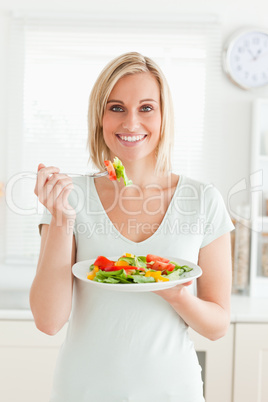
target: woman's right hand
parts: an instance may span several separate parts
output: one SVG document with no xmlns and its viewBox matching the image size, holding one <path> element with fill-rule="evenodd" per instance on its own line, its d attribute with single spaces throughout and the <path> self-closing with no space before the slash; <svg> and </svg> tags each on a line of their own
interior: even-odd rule
<svg viewBox="0 0 268 402">
<path fill-rule="evenodd" d="M 56 220 L 58 222 L 62 222 L 67 219 L 75 219 L 76 215 L 75 211 L 68 202 L 68 197 L 70 193 L 73 188 L 73 184 L 71 178 L 64 174 L 60 174 L 60 169 L 56 167 L 52 166 L 47 167 L 43 164 L 39 164 L 37 178 L 34 192 L 38 198 L 38 199 L 48 210 Z"/>
</svg>

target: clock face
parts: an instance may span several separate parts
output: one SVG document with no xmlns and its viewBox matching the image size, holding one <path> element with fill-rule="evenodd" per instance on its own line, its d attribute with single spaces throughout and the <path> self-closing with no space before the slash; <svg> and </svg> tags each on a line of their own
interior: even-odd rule
<svg viewBox="0 0 268 402">
<path fill-rule="evenodd" d="M 245 89 L 268 85 L 268 34 L 256 31 L 250 31 L 237 36 L 230 43 L 226 55 L 226 69 L 232 80 L 240 86 Z"/>
</svg>

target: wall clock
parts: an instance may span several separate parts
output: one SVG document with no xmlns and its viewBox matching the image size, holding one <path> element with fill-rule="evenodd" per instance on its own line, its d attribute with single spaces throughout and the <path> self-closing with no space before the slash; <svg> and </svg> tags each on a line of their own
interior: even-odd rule
<svg viewBox="0 0 268 402">
<path fill-rule="evenodd" d="M 267 31 L 260 29 L 246 29 L 235 32 L 229 39 L 223 50 L 223 67 L 228 76 L 235 84 L 244 89 L 250 89 L 265 86 L 263 85 L 268 85 L 268 29 Z"/>
</svg>

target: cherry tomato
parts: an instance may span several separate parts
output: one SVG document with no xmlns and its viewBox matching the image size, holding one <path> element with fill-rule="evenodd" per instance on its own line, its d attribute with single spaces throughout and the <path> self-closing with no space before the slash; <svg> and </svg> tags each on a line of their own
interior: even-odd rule
<svg viewBox="0 0 268 402">
<path fill-rule="evenodd" d="M 149 262 L 155 261 L 153 262 L 159 261 L 165 263 L 169 263 L 169 260 L 167 259 L 156 255 L 148 254 L 146 257 L 146 261 Z"/>
</svg>

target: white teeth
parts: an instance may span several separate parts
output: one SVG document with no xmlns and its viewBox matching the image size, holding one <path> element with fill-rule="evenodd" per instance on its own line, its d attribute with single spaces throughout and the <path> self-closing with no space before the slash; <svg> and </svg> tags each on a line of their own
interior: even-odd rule
<svg viewBox="0 0 268 402">
<path fill-rule="evenodd" d="M 119 136 L 122 140 L 130 142 L 134 142 L 139 141 L 145 137 L 145 135 L 129 136 L 125 136 L 119 135 Z"/>
</svg>

